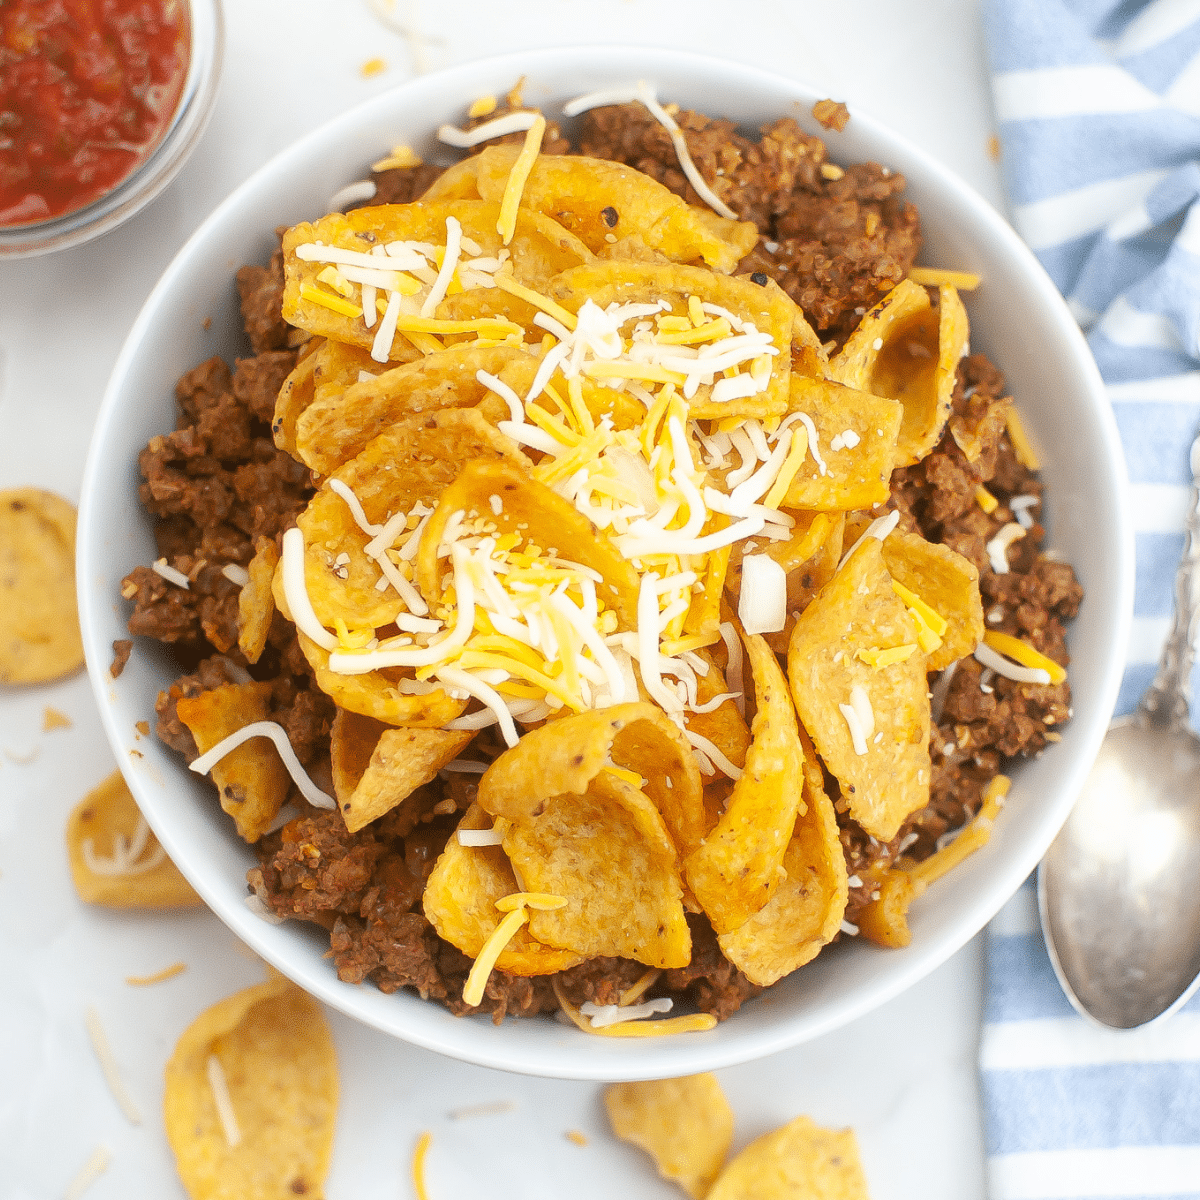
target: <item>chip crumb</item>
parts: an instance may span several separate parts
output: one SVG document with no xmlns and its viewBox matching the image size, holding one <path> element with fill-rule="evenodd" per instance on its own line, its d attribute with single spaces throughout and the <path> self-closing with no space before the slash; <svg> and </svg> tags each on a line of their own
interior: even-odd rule
<svg viewBox="0 0 1200 1200">
<path fill-rule="evenodd" d="M 46 732 L 61 728 L 71 728 L 73 723 L 67 715 L 59 710 L 46 705 L 43 714 L 42 732 Z"/>
<path fill-rule="evenodd" d="M 1000 141 L 997 135 L 993 133 L 989 138 L 987 144 L 988 157 L 994 161 L 998 161 L 1001 156 L 1001 146 Z"/>
<path fill-rule="evenodd" d="M 360 69 L 360 73 L 363 78 L 371 78 L 384 72 L 387 68 L 387 64 L 385 60 L 378 57 L 370 59 L 363 63 Z"/>
<path fill-rule="evenodd" d="M 212 326 L 212 316 L 206 316 L 202 322 L 202 328 L 206 331 L 210 330 Z"/>
<path fill-rule="evenodd" d="M 567 1130 L 565 1136 L 569 1141 L 578 1146 L 582 1147 L 588 1145 L 588 1139 L 581 1131 L 575 1130 Z"/>
<path fill-rule="evenodd" d="M 823 99 L 813 104 L 812 115 L 824 128 L 841 132 L 849 120 L 850 114 L 844 102 L 836 102 L 831 99 Z"/>
<path fill-rule="evenodd" d="M 121 675 L 129 659 L 133 646 L 132 639 L 117 639 L 113 643 L 114 658 L 109 670 L 111 678 L 115 680 Z"/>
</svg>

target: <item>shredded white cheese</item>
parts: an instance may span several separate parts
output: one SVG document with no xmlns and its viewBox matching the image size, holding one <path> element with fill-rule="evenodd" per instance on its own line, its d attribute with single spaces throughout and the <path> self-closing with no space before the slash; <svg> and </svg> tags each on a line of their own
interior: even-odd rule
<svg viewBox="0 0 1200 1200">
<path fill-rule="evenodd" d="M 213 1100 L 228 1148 L 233 1149 L 240 1144 L 242 1137 L 222 1066 L 216 1054 L 209 1054 L 206 1061 L 206 1074 Z"/>
<path fill-rule="evenodd" d="M 303 532 L 296 526 L 285 532 L 282 539 L 281 574 L 283 590 L 296 627 L 324 650 L 331 651 L 338 647 L 338 639 L 323 627 L 317 619 L 308 595 L 305 574 L 305 548 Z"/>
<path fill-rule="evenodd" d="M 95 1147 L 87 1161 L 64 1192 L 64 1200 L 79 1200 L 86 1192 L 106 1171 L 112 1160 L 112 1155 L 107 1146 L 100 1144 Z"/>
<path fill-rule="evenodd" d="M 1050 673 L 1044 669 L 1027 667 L 1014 663 L 985 643 L 980 642 L 974 652 L 975 659 L 998 674 L 1016 682 L 1047 685 L 1051 682 Z"/>
<path fill-rule="evenodd" d="M 165 852 L 160 845 L 155 845 L 146 859 L 141 859 L 150 837 L 149 826 L 140 812 L 131 838 L 119 833 L 113 836 L 111 855 L 104 857 L 95 854 L 93 838 L 83 839 L 81 849 L 85 864 L 93 874 L 107 876 L 135 875 L 147 872 L 158 866 L 165 859 Z"/>
<path fill-rule="evenodd" d="M 1017 522 L 1009 522 L 1003 526 L 985 546 L 993 572 L 997 574 L 1007 574 L 1010 570 L 1007 558 L 1007 552 L 1012 543 L 1025 537 L 1027 531 Z"/>
<path fill-rule="evenodd" d="M 856 755 L 862 756 L 868 754 L 868 747 L 864 730 L 858 712 L 851 704 L 839 704 L 839 710 L 847 725 L 851 738 L 854 751 Z"/>
<path fill-rule="evenodd" d="M 448 145 L 458 148 L 471 148 L 483 142 L 515 132 L 525 132 L 533 126 L 539 114 L 533 110 L 523 110 L 509 113 L 466 131 L 447 124 L 440 126 L 437 131 L 438 139 Z"/>
<path fill-rule="evenodd" d="M 121 1078 L 118 1066 L 110 1048 L 108 1040 L 97 1013 L 93 1007 L 88 1006 L 85 1012 L 85 1026 L 106 1082 L 114 1098 L 129 1122 L 135 1126 L 141 1125 L 141 1115 L 125 1087 Z"/>
<path fill-rule="evenodd" d="M 670 1012 L 674 1004 L 670 997 L 661 997 L 639 1004 L 622 1007 L 616 1004 L 598 1005 L 591 1001 L 585 1001 L 580 1007 L 581 1014 L 590 1019 L 591 1028 L 602 1028 L 625 1021 L 643 1020 L 656 1014 Z"/>
<path fill-rule="evenodd" d="M 152 570 L 166 580 L 185 590 L 190 590 L 190 581 L 187 575 L 167 563 L 165 558 L 161 558 L 152 563 Z"/>
<path fill-rule="evenodd" d="M 344 212 L 347 206 L 368 201 L 375 197 L 377 189 L 375 182 L 371 180 L 360 180 L 348 184 L 333 194 L 330 198 L 327 205 L 327 213 Z"/>
<path fill-rule="evenodd" d="M 335 799 L 316 786 L 301 765 L 284 728 L 275 721 L 260 721 L 250 723 L 224 738 L 190 764 L 190 770 L 198 774 L 207 775 L 213 766 L 234 749 L 254 737 L 267 737 L 273 742 L 285 767 L 289 774 L 308 802 L 317 808 L 332 809 L 337 807 Z"/>
</svg>

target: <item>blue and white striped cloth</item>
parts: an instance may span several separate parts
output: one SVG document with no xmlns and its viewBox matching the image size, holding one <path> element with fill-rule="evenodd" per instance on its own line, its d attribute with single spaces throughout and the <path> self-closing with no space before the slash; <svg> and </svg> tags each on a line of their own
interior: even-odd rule
<svg viewBox="0 0 1200 1200">
<path fill-rule="evenodd" d="M 1188 453 L 1200 416 L 1200 0 L 982 0 L 1005 176 L 1016 228 L 1036 252 L 1088 335 L 1114 408 L 1129 468 L 1137 563 L 1133 636 L 1117 711 L 1131 711 L 1150 681 L 1169 625 L 1189 487 Z M 1124 1034 L 1099 1030 L 1076 1016 L 1058 987 L 1042 942 L 1031 880 L 990 925 L 987 942 L 988 983 L 980 1053 L 990 1200 L 1200 1199 L 1200 995 L 1167 1022 Z M 1200 710 L 1193 687 L 1193 722 Z"/>
</svg>

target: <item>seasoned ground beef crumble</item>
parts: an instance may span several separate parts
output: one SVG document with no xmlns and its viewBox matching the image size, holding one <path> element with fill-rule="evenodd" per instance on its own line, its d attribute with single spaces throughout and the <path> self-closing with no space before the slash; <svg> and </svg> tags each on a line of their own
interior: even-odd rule
<svg viewBox="0 0 1200 1200">
<path fill-rule="evenodd" d="M 176 388 L 180 416 L 175 431 L 153 438 L 140 457 L 142 504 L 155 516 L 158 553 L 191 582 L 185 591 L 147 567 L 135 568 L 122 583 L 122 596 L 132 602 L 129 633 L 168 643 L 185 673 L 157 699 L 157 736 L 191 762 L 198 750 L 175 709 L 178 699 L 234 681 L 271 680 L 271 710 L 317 784 L 330 788 L 329 741 L 334 705 L 316 686 L 291 624 L 276 613 L 263 657 L 251 666 L 237 649 L 239 588 L 222 569 L 250 563 L 258 537 L 280 541 L 316 490 L 308 470 L 274 445 L 270 427 L 277 391 L 295 364 L 305 337 L 282 319 L 283 256 L 277 251 L 267 267 L 243 266 L 237 284 L 251 355 L 230 366 L 215 357 L 187 372 Z M 456 1012 L 486 1011 L 496 1020 L 558 1010 L 550 979 L 493 972 L 478 1010 L 460 998 L 471 960 L 439 938 L 421 912 L 421 892 L 441 848 L 476 795 L 470 776 L 429 783 L 392 812 L 351 835 L 338 812 L 311 808 L 295 788 L 288 800 L 300 817 L 260 839 L 248 885 L 271 913 L 316 923 L 329 931 L 331 958 L 342 981 L 373 983 L 387 993 L 406 986 Z M 830 347 L 841 343 L 866 310 L 907 275 L 921 244 L 918 214 L 903 198 L 905 179 L 872 162 L 841 168 L 828 162 L 825 145 L 787 117 L 764 127 L 753 141 L 728 122 L 685 111 L 675 114 L 696 162 L 721 199 L 760 228 L 760 241 L 738 268 L 778 280 Z M 1019 635 L 1056 661 L 1067 663 L 1063 624 L 1077 612 L 1082 592 L 1069 565 L 1041 555 L 1040 482 L 1020 463 L 1005 432 L 1003 378 L 982 354 L 961 361 L 948 430 L 928 458 L 893 474 L 891 501 L 905 527 L 953 548 L 978 567 L 987 628 Z M 985 785 L 1009 758 L 1039 753 L 1070 714 L 1070 686 L 1021 685 L 989 674 L 970 656 L 931 685 L 941 702 L 930 744 L 934 773 L 929 806 L 912 815 L 892 842 L 880 845 L 848 817 L 832 776 L 825 779 L 837 809 L 852 888 L 845 919 L 852 923 L 870 898 L 880 872 L 902 854 L 920 860 L 978 810 Z M 583 120 L 579 152 L 631 164 L 696 204 L 666 132 L 637 104 L 592 110 Z M 688 915 L 694 947 L 690 966 L 663 972 L 646 995 L 673 995 L 723 1020 L 759 990 L 725 959 L 704 916 Z M 611 1003 L 646 972 L 637 962 L 599 957 L 555 976 L 568 1001 Z M 1009 499 L 1037 495 L 1032 529 L 1010 549 L 1008 575 L 992 572 L 985 545 L 1014 516 Z M 418 199 L 441 169 L 426 165 L 379 173 L 374 204 Z M 471 754 L 490 761 L 504 746 L 486 729 L 472 744 Z M 975 434 L 977 453 L 968 461 L 950 426 Z M 982 483 L 1000 503 L 989 515 L 974 500 Z M 569 151 L 557 128 L 550 128 L 544 148 L 553 154 Z M 128 656 L 128 643 L 116 644 L 115 676 Z"/>
</svg>

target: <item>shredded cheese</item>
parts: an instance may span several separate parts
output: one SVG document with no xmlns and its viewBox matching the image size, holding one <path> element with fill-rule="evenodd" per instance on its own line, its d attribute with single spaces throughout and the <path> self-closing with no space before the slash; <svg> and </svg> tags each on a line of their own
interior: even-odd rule
<svg viewBox="0 0 1200 1200">
<path fill-rule="evenodd" d="M 868 648 L 860 648 L 857 652 L 857 657 L 862 661 L 877 671 L 894 664 L 905 661 L 918 649 L 917 644 L 906 644 L 899 646 L 883 649 L 878 647 Z"/>
<path fill-rule="evenodd" d="M 514 234 L 518 208 L 525 185 L 539 153 L 546 126 L 545 117 L 539 112 L 528 129 L 524 143 L 510 171 L 501 200 L 497 229 L 505 246 L 509 245 Z"/>
<path fill-rule="evenodd" d="M 958 291 L 970 291 L 978 287 L 982 278 L 975 273 L 938 268 L 920 267 L 911 267 L 908 278 L 913 282 L 923 286 L 937 286 L 946 285 L 955 287 Z"/>
<path fill-rule="evenodd" d="M 136 1126 L 141 1125 L 141 1115 L 125 1087 L 121 1078 L 119 1069 L 96 1010 L 89 1005 L 85 1011 L 85 1026 L 101 1069 L 111 1093 L 130 1124 Z"/>
<path fill-rule="evenodd" d="M 412 1164 L 412 1174 L 415 1193 L 417 1200 L 428 1200 L 425 1178 L 425 1161 L 432 1138 L 431 1132 L 425 1131 L 418 1137 L 414 1150 Z"/>
<path fill-rule="evenodd" d="M 211 1052 L 206 1059 L 206 1075 L 217 1114 L 228 1148 L 234 1149 L 241 1143 L 242 1137 L 223 1068 L 216 1054 Z"/>
<path fill-rule="evenodd" d="M 438 139 L 448 145 L 458 148 L 471 148 L 483 142 L 515 132 L 528 131 L 539 119 L 544 120 L 540 113 L 532 110 L 509 113 L 466 131 L 447 124 L 440 126 L 437 131 Z"/>
<path fill-rule="evenodd" d="M 82 856 L 89 871 L 98 876 L 118 876 L 142 874 L 154 869 L 165 859 L 165 852 L 161 846 L 154 844 L 146 858 L 141 857 L 151 839 L 150 829 L 140 811 L 131 837 L 118 833 L 113 836 L 111 850 L 108 856 L 96 855 L 92 838 L 85 838 L 81 845 Z"/>
<path fill-rule="evenodd" d="M 187 969 L 186 964 L 180 961 L 151 974 L 143 976 L 132 975 L 125 978 L 126 985 L 134 986 L 150 986 L 165 981 L 182 973 Z"/>
<path fill-rule="evenodd" d="M 167 563 L 165 558 L 161 558 L 152 563 L 152 570 L 166 580 L 185 590 L 190 590 L 190 581 L 187 575 Z"/>
<path fill-rule="evenodd" d="M 1009 548 L 1014 542 L 1026 537 L 1026 530 L 1018 522 L 1009 522 L 1004 525 L 986 545 L 986 549 L 993 572 L 997 574 L 1007 574 L 1010 570 L 1007 554 Z"/>
<path fill-rule="evenodd" d="M 506 914 L 489 937 L 477 956 L 468 975 L 462 994 L 464 1002 L 474 1008 L 482 1002 L 487 981 L 499 956 L 517 932 L 530 919 L 526 907 L 521 906 Z"/>
<path fill-rule="evenodd" d="M 64 1192 L 64 1200 L 80 1200 L 86 1192 L 106 1171 L 112 1160 L 112 1155 L 107 1146 L 101 1144 L 96 1146 L 86 1162 Z"/>
<path fill-rule="evenodd" d="M 308 594 L 305 576 L 305 548 L 303 532 L 296 526 L 285 532 L 282 539 L 281 574 L 283 589 L 293 621 L 298 629 L 324 650 L 332 651 L 338 647 L 337 639 L 324 628 L 317 619 Z"/>
<path fill-rule="evenodd" d="M 985 667 L 990 668 L 1000 675 L 1015 682 L 1044 685 L 1049 685 L 1052 681 L 1050 672 L 1044 668 L 1020 666 L 1010 661 L 985 641 L 976 646 L 973 657 Z"/>
<path fill-rule="evenodd" d="M 1019 462 L 1029 470 L 1036 471 L 1040 469 L 1040 461 L 1026 432 L 1016 407 L 1010 404 L 1006 412 L 1006 429 L 1015 454 Z"/>
<path fill-rule="evenodd" d="M 989 514 L 995 511 L 999 503 L 995 496 L 991 494 L 988 490 L 981 485 L 977 485 L 974 495 L 976 501 L 979 506 L 985 513 Z"/>
<path fill-rule="evenodd" d="M 856 755 L 863 756 L 868 753 L 868 746 L 866 740 L 866 734 L 858 713 L 852 704 L 839 704 L 839 710 L 845 721 L 850 734 L 853 748 Z"/>
<path fill-rule="evenodd" d="M 617 1004 L 597 1005 L 591 1001 L 585 1001 L 580 1007 L 581 1014 L 589 1018 L 592 1029 L 602 1029 L 626 1021 L 644 1020 L 659 1013 L 669 1012 L 673 1006 L 672 998 L 662 997 L 639 1004 L 633 1004 L 623 1007 Z"/>
<path fill-rule="evenodd" d="M 212 767 L 231 751 L 252 738 L 267 737 L 273 742 L 285 767 L 294 782 L 309 803 L 315 807 L 325 809 L 333 809 L 337 807 L 336 801 L 315 784 L 301 765 L 284 728 L 276 722 L 268 721 L 251 722 L 224 738 L 190 764 L 190 770 L 201 775 L 208 774 Z"/>
<path fill-rule="evenodd" d="M 1065 668 L 1021 639 L 998 631 L 989 630 L 984 633 L 983 641 L 986 645 L 1016 661 L 1025 667 L 1044 671 L 1049 677 L 1049 683 L 1059 684 L 1065 681 L 1067 673 Z"/>
</svg>

